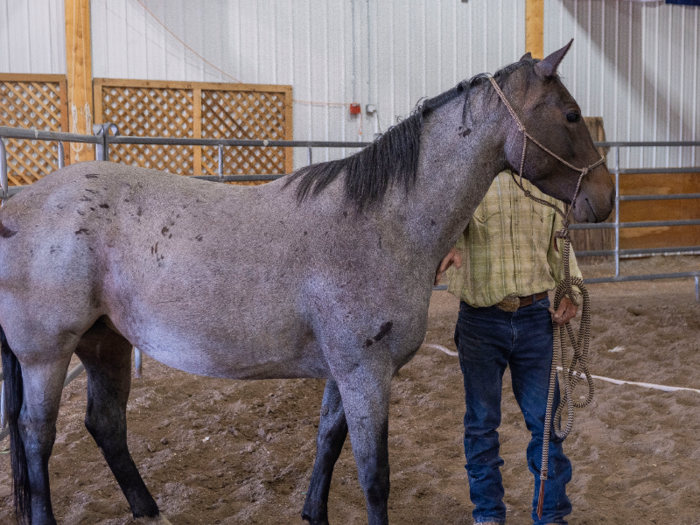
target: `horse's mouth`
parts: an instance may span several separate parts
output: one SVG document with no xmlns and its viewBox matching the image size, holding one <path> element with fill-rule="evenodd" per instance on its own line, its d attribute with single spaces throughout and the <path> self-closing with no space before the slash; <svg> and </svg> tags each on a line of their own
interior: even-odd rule
<svg viewBox="0 0 700 525">
<path fill-rule="evenodd" d="M 595 223 L 600 222 L 600 220 L 595 212 L 594 208 L 587 197 L 583 197 L 576 200 L 573 205 L 573 216 L 577 222 Z"/>
</svg>

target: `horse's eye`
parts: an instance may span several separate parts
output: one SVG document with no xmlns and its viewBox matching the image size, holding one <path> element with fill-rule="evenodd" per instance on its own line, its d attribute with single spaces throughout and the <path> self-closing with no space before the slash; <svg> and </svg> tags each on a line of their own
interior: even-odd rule
<svg viewBox="0 0 700 525">
<path fill-rule="evenodd" d="M 567 113 L 566 117 L 568 121 L 569 122 L 574 123 L 579 121 L 580 119 L 580 114 L 573 112 L 569 113 Z"/>
</svg>

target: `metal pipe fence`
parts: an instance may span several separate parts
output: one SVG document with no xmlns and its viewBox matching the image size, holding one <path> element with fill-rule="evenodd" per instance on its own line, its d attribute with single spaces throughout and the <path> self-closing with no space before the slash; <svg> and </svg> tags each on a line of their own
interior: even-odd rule
<svg viewBox="0 0 700 525">
<path fill-rule="evenodd" d="M 192 146 L 205 146 L 217 148 L 218 156 L 217 175 L 196 175 L 195 178 L 217 182 L 254 181 L 270 181 L 285 176 L 280 174 L 258 175 L 224 175 L 224 147 L 278 147 L 307 148 L 308 164 L 313 162 L 313 148 L 343 148 L 354 149 L 366 147 L 370 142 L 312 141 L 284 141 L 225 139 L 190 139 L 186 138 L 121 136 L 115 124 L 93 125 L 93 135 L 35 130 L 0 126 L 0 184 L 3 201 L 20 191 L 27 186 L 8 187 L 7 156 L 4 139 L 53 141 L 58 143 L 58 164 L 60 169 L 64 163 L 64 142 L 95 144 L 95 160 L 109 161 L 109 147 L 113 144 Z M 619 212 L 620 202 L 629 201 L 687 199 L 700 198 L 700 194 L 636 195 L 620 196 L 620 174 L 651 174 L 700 173 L 700 167 L 639 169 L 633 168 L 620 168 L 620 148 L 643 147 L 683 147 L 700 146 L 700 141 L 682 142 L 595 142 L 595 147 L 608 147 L 613 149 L 615 187 L 616 191 L 615 218 L 613 223 L 581 224 L 572 225 L 571 229 L 596 229 L 607 228 L 615 230 L 615 245 L 613 250 L 593 250 L 576 252 L 580 256 L 615 256 L 615 276 L 587 279 L 585 283 L 599 283 L 680 278 L 695 278 L 696 300 L 700 301 L 700 271 L 694 272 L 624 276 L 620 275 L 620 258 L 661 253 L 679 253 L 700 252 L 700 246 L 642 249 L 620 249 L 620 229 L 656 226 L 700 225 L 700 220 L 620 222 Z M 8 435 L 4 388 L 0 388 L 0 441 Z M 135 348 L 135 376 L 141 377 L 141 352 Z M 83 366 L 79 365 L 67 374 L 65 386 L 82 372 Z M 447 285 L 438 285 L 434 290 L 445 290 Z M 0 370 L 0 381 L 4 378 Z"/>
</svg>

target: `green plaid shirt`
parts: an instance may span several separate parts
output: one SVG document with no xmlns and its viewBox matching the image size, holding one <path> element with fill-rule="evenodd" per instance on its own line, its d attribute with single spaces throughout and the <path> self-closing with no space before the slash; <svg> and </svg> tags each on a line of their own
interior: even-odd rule
<svg viewBox="0 0 700 525">
<path fill-rule="evenodd" d="M 475 307 L 494 306 L 511 293 L 521 297 L 553 289 L 564 278 L 563 255 L 563 240 L 556 240 L 560 251 L 554 249 L 554 233 L 562 227 L 561 217 L 551 208 L 537 203 L 526 197 L 512 179 L 509 171 L 498 175 L 455 246 L 462 256 L 461 268 L 452 267 L 448 271 L 449 284 L 448 289 L 453 295 Z M 561 202 L 543 194 L 523 178 L 523 184 L 534 196 L 560 206 Z M 571 276 L 582 277 L 572 249 L 571 250 Z"/>
</svg>

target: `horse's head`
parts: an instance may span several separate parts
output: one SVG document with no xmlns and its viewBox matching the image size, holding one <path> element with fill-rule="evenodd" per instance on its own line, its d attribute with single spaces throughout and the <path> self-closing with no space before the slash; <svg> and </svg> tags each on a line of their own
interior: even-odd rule
<svg viewBox="0 0 700 525">
<path fill-rule="evenodd" d="M 566 164 L 582 169 L 593 165 L 601 159 L 581 115 L 581 109 L 561 81 L 557 73 L 557 67 L 571 46 L 571 42 L 541 61 L 531 58 L 529 53 L 516 64 L 505 68 L 494 77 L 527 132 L 536 141 L 566 162 L 559 160 L 529 139 L 522 176 L 545 193 L 572 205 L 574 218 L 581 222 L 598 222 L 606 219 L 614 207 L 614 186 L 610 175 L 604 163 L 600 163 L 581 177 L 579 193 L 574 198 L 581 173 Z M 505 148 L 506 162 L 512 170 L 520 171 L 524 136 L 515 118 L 507 112 L 508 119 Z M 506 104 L 494 95 L 492 104 Z"/>
</svg>

